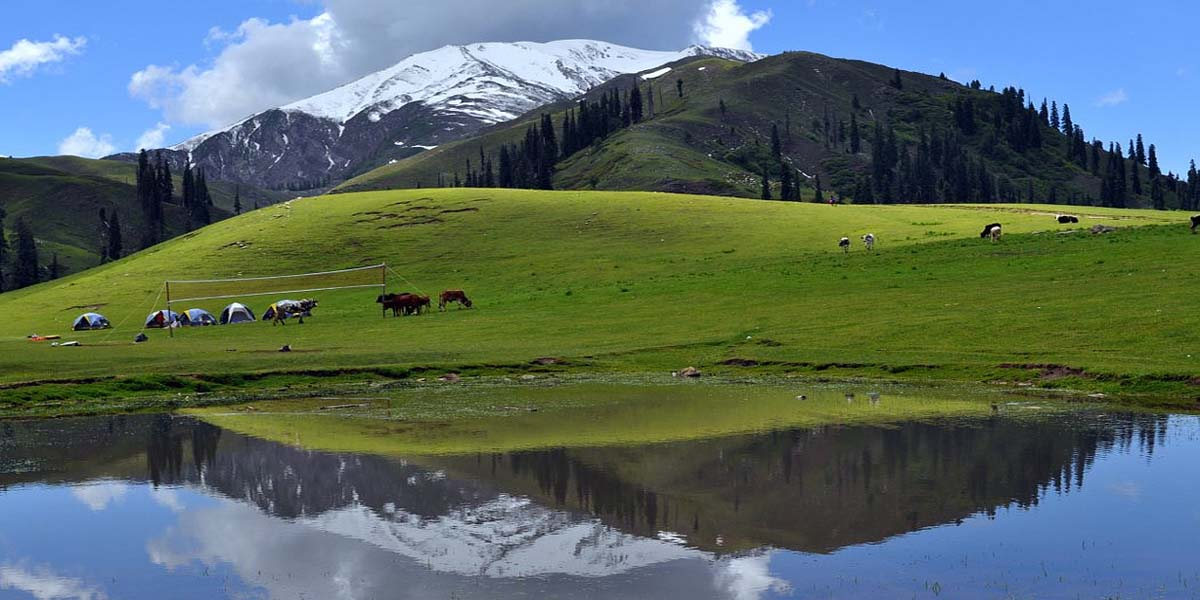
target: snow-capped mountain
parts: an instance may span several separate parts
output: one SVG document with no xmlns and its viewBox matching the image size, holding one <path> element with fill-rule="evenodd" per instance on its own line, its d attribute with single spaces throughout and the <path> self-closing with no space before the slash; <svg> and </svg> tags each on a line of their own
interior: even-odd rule
<svg viewBox="0 0 1200 600">
<path fill-rule="evenodd" d="M 244 182 L 269 187 L 306 187 L 343 179 L 350 175 L 471 134 L 484 127 L 513 119 L 544 104 L 572 98 L 619 75 L 644 72 L 692 56 L 714 56 L 743 61 L 758 60 L 759 55 L 743 51 L 695 46 L 679 51 L 647 51 L 592 40 L 568 40 L 543 43 L 485 43 L 441 48 L 411 56 L 397 64 L 327 92 L 259 113 L 227 128 L 202 134 L 165 151 L 175 163 L 189 160 L 205 168 L 210 178 Z"/>
</svg>

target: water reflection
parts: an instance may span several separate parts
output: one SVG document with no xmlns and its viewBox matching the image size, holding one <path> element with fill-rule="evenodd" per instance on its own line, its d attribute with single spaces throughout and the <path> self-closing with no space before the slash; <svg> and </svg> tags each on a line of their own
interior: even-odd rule
<svg viewBox="0 0 1200 600">
<path fill-rule="evenodd" d="M 7 423 L 0 429 L 0 597 L 133 597 L 239 595 L 274 597 L 539 597 L 754 598 L 785 594 L 832 596 L 911 589 L 910 581 L 856 570 L 872 563 L 866 548 L 881 555 L 906 545 L 953 535 L 939 526 L 999 522 L 1013 532 L 1023 531 L 1012 511 L 1034 515 L 1041 504 L 1093 502 L 1082 490 L 1088 473 L 1109 470 L 1103 490 L 1125 502 L 1151 500 L 1139 478 L 1165 446 L 1195 455 L 1197 422 L 1184 416 L 1079 414 L 1067 418 L 1029 419 L 988 418 L 950 423 L 911 423 L 888 427 L 823 427 L 654 445 L 392 459 L 370 455 L 323 453 L 240 435 L 194 419 L 160 415 Z M 1200 514 L 1154 495 L 1155 509 L 1200 532 Z M 1107 556 L 1079 556 L 1079 568 L 1097 571 Z M 1063 532 L 1075 536 L 1118 535 L 1122 527 L 1108 529 Z M 839 593 L 833 573 L 844 575 L 856 582 Z M 933 563 L 928 568 L 950 585 L 955 578 Z M 1000 530 L 981 528 L 983 538 L 1001 539 Z M 1193 576 L 1180 570 L 1176 585 Z M 933 527 L 927 535 L 901 535 Z M 55 596 L 36 589 L 68 590 Z M 105 551 L 90 541 L 107 539 Z M 1015 581 L 1036 574 L 1008 574 Z M 1146 586 L 1164 583 L 1148 576 Z"/>
</svg>

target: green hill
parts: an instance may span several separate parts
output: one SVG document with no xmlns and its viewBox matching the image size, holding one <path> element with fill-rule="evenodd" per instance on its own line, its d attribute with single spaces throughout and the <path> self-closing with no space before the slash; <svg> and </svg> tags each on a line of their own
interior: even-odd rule
<svg viewBox="0 0 1200 600">
<path fill-rule="evenodd" d="M 1119 173 L 1124 198 L 1119 201 L 1105 190 L 1113 157 L 1081 130 L 1068 136 L 1056 110 L 1043 116 L 1021 89 L 1006 89 L 999 93 L 945 79 L 859 61 L 837 59 L 805 52 L 790 52 L 747 64 L 715 59 L 697 59 L 674 64 L 671 71 L 648 81 L 625 75 L 592 91 L 587 98 L 593 101 L 615 88 L 625 95 L 637 81 L 643 98 L 654 97 L 656 106 L 643 121 L 624 128 L 614 116 L 616 132 L 555 164 L 554 189 L 647 190 L 759 197 L 764 169 L 773 182 L 773 198 L 779 198 L 782 169 L 800 173 L 806 200 L 814 197 L 819 176 L 825 198 L 831 192 L 859 203 L 1020 202 L 1155 207 L 1194 209 L 1200 197 L 1200 179 L 1189 185 L 1173 175 L 1161 174 L 1154 185 L 1146 162 L 1137 166 L 1136 194 L 1133 160 L 1122 160 Z M 478 170 L 481 157 L 497 164 L 500 145 L 517 142 L 539 115 L 529 115 L 470 139 L 456 142 L 377 169 L 343 183 L 337 191 L 434 187 L 465 177 L 468 160 Z M 571 103 L 550 106 L 538 111 L 552 114 L 558 140 L 564 139 L 563 117 Z M 772 127 L 779 131 L 783 168 L 772 154 Z"/>
<path fill-rule="evenodd" d="M 137 205 L 135 182 L 136 164 L 62 156 L 19 159 L 0 158 L 0 205 L 7 213 L 6 226 L 10 228 L 18 218 L 26 218 L 39 242 L 39 252 L 44 263 L 48 263 L 54 252 L 70 272 L 77 272 L 99 263 L 99 210 L 116 211 L 120 216 L 127 250 L 132 250 L 144 221 Z M 210 187 L 214 202 L 220 210 L 214 216 L 221 219 L 231 214 L 235 189 L 232 184 L 214 181 Z M 280 201 L 285 196 L 243 186 L 239 188 L 244 207 L 251 208 L 256 201 L 264 205 Z M 179 206 L 166 205 L 168 234 L 173 236 L 185 232 L 185 215 Z"/>
<path fill-rule="evenodd" d="M 1200 327 L 1189 293 L 1199 273 L 1176 258 L 1200 238 L 1188 235 L 1184 213 L 1087 209 L 1080 226 L 1117 225 L 1116 233 L 1061 233 L 1050 206 L 831 206 L 647 193 L 551 192 L 466 189 L 347 194 L 297 200 L 233 218 L 118 261 L 54 282 L 0 295 L 0 396 L 12 406 L 52 398 L 78 402 L 148 393 L 169 394 L 258 384 L 246 373 L 297 373 L 304 377 L 364 371 L 393 376 L 454 370 L 470 373 L 518 372 L 540 357 L 554 357 L 564 370 L 661 374 L 693 364 L 711 373 L 857 375 L 962 381 L 1024 381 L 1104 390 L 1163 391 L 1188 399 Z M 392 280 L 390 288 L 429 292 L 463 287 L 477 303 L 475 309 L 405 318 L 381 318 L 372 290 L 315 293 L 322 305 L 305 325 L 272 326 L 262 323 L 184 331 L 173 339 L 153 330 L 146 344 L 130 344 L 169 278 L 243 277 L 346 268 L 385 261 L 405 278 Z M 70 333 L 72 317 L 91 308 L 106 314 L 118 328 L 103 332 Z M 61 334 L 84 345 L 64 348 L 24 340 L 28 334 Z M 1003 221 L 1007 236 L 998 245 L 978 239 L 982 223 Z M 870 231 L 880 238 L 875 253 L 865 252 L 856 238 Z M 841 235 L 856 240 L 849 256 L 835 245 Z M 259 312 L 274 298 L 245 298 Z M 228 300 L 197 303 L 215 313 Z M 28 386 L 28 382 L 71 380 L 58 386 Z"/>
</svg>

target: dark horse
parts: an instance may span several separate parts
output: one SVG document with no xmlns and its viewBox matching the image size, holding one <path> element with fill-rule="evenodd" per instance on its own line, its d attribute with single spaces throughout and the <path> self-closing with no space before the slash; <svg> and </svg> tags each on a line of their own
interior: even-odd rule
<svg viewBox="0 0 1200 600">
<path fill-rule="evenodd" d="M 444 290 L 439 297 L 439 311 L 444 311 L 449 303 L 459 302 L 462 307 L 470 308 L 474 305 L 462 290 Z"/>
</svg>

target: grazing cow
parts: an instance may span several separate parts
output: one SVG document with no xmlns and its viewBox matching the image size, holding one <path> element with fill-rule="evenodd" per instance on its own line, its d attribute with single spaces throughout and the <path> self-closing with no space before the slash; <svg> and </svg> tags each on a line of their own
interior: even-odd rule
<svg viewBox="0 0 1200 600">
<path fill-rule="evenodd" d="M 982 238 L 991 238 L 991 241 L 995 242 L 1000 240 L 1001 234 L 1001 223 L 993 223 L 985 226 L 980 236 Z"/>
<path fill-rule="evenodd" d="M 872 251 L 875 241 L 875 237 L 871 232 L 861 237 L 868 251 Z"/>
<path fill-rule="evenodd" d="M 1057 222 L 1061 224 L 1078 223 L 1079 221 L 1078 217 L 1071 215 L 1057 215 L 1056 218 Z"/>
<path fill-rule="evenodd" d="M 1200 228 L 1200 214 L 1196 215 L 1190 216 L 1191 226 L 1191 230 L 1193 234 L 1197 233 L 1198 228 Z"/>
<path fill-rule="evenodd" d="M 847 237 L 842 237 L 839 241 L 838 246 L 842 249 L 844 253 L 848 253 L 850 246 L 850 239 Z"/>
<path fill-rule="evenodd" d="M 429 296 L 417 294 L 411 294 L 407 296 L 404 313 L 406 316 L 411 315 L 419 315 L 424 310 L 428 310 L 432 304 Z"/>
<path fill-rule="evenodd" d="M 401 293 L 386 293 L 377 297 L 376 303 L 380 303 L 384 314 L 390 309 L 395 317 L 399 316 L 405 305 L 399 300 L 404 297 L 413 295 L 407 291 Z"/>
<path fill-rule="evenodd" d="M 474 305 L 462 290 L 444 290 L 439 296 L 439 311 L 444 311 L 448 304 L 456 302 L 460 304 L 460 307 L 470 308 Z"/>
</svg>

